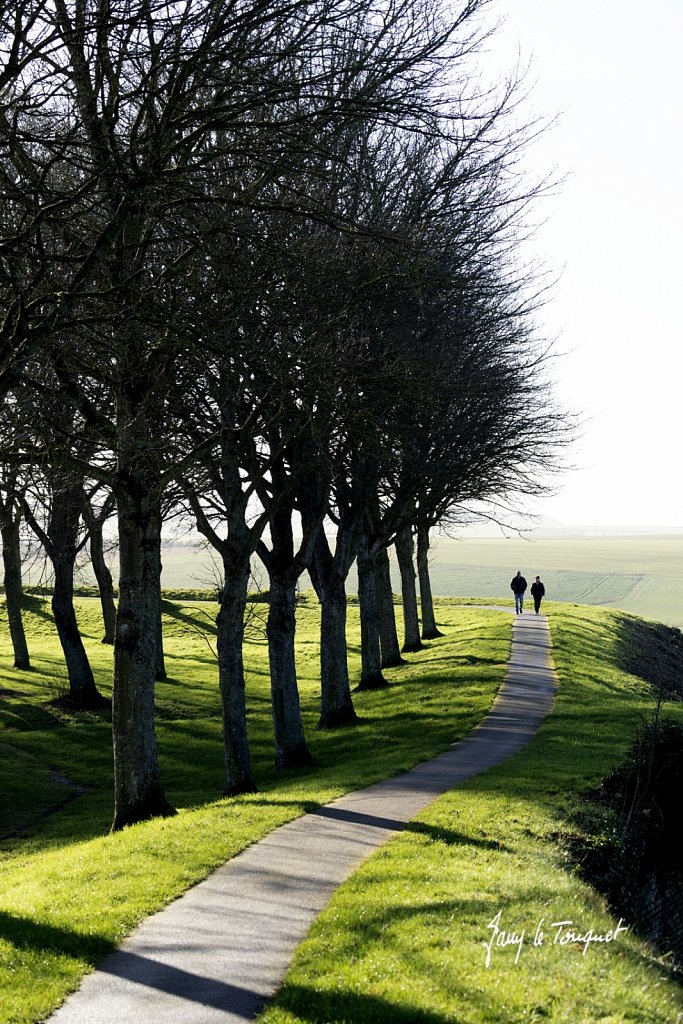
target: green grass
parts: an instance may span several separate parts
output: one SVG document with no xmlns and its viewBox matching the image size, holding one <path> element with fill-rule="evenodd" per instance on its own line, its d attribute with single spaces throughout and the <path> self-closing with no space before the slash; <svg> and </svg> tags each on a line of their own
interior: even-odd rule
<svg viewBox="0 0 683 1024">
<path fill-rule="evenodd" d="M 259 1019 L 260 1024 L 516 1024 L 529 1021 L 550 1021 L 571 1024 L 672 1024 L 683 1019 L 683 998 L 664 961 L 629 930 L 610 943 L 591 945 L 584 955 L 580 942 L 556 943 L 552 922 L 571 920 L 576 931 L 606 934 L 618 924 L 596 892 L 581 882 L 568 854 L 570 832 L 575 829 L 582 791 L 595 784 L 623 759 L 635 733 L 652 712 L 654 699 L 644 680 L 624 671 L 624 635 L 630 626 L 619 612 L 551 605 L 551 625 L 560 684 L 555 709 L 532 742 L 517 756 L 438 799 L 399 836 L 374 856 L 339 889 L 298 950 L 286 981 L 275 1001 Z M 488 927 L 500 910 L 500 927 L 525 935 L 517 963 L 517 946 L 493 947 L 488 968 L 486 945 L 494 930 Z M 669 704 L 666 713 L 682 720 L 682 706 Z M 539 926 L 544 935 L 539 946 L 532 942 Z"/>
<path fill-rule="evenodd" d="M 634 537 L 608 536 L 528 539 L 512 538 L 469 538 L 462 540 L 434 537 L 430 554 L 431 573 L 434 594 L 444 596 L 509 598 L 509 580 L 519 567 L 530 582 L 537 573 L 545 582 L 548 599 L 616 608 L 674 625 L 683 626 L 683 536 L 642 536 Z M 164 551 L 163 586 L 176 588 L 209 587 L 214 573 L 209 556 L 205 551 L 178 545 Z M 399 578 L 396 564 L 392 561 L 394 585 L 397 590 Z M 351 592 L 357 587 L 353 571 L 347 588 Z"/>
<path fill-rule="evenodd" d="M 434 594 L 444 596 L 482 596 L 508 598 L 511 575 L 520 567 L 529 583 L 537 573 L 544 579 L 549 600 L 613 607 L 674 625 L 683 626 L 683 536 L 604 536 L 598 537 L 534 538 L 509 537 L 452 539 L 434 536 L 430 554 L 431 572 Z M 211 557 L 205 550 L 174 544 L 163 551 L 163 586 L 171 588 L 192 588 L 211 588 L 216 574 Z M 357 586 L 353 571 L 347 588 L 351 593 Z M 398 571 L 393 561 L 394 586 L 398 589 Z M 94 581 L 85 571 L 84 582 Z"/>
<path fill-rule="evenodd" d="M 341 793 L 392 775 L 433 754 L 467 731 L 489 706 L 509 650 L 510 615 L 438 603 L 438 620 L 448 635 L 392 675 L 394 687 L 355 698 L 364 722 L 357 729 L 317 733 L 317 611 L 306 601 L 299 608 L 298 658 L 304 714 L 316 765 L 311 771 L 279 775 L 273 771 L 265 645 L 255 641 L 249 648 L 250 732 L 260 793 L 235 800 L 216 799 L 222 784 L 220 717 L 213 657 L 193 626 L 212 605 L 166 603 L 167 684 L 158 684 L 158 733 L 166 790 L 180 811 L 177 817 L 107 834 L 112 813 L 110 725 L 99 715 L 68 716 L 49 702 L 65 681 L 47 607 L 34 599 L 29 620 L 34 672 L 9 670 L 9 646 L 0 614 L 0 888 L 0 1023 L 40 1021 L 136 923 L 273 827 Z M 555 711 L 529 747 L 510 761 L 442 797 L 342 887 L 301 946 L 284 989 L 262 1023 L 426 1024 L 541 1021 L 662 1024 L 683 1020 L 683 1002 L 662 961 L 629 931 L 611 944 L 591 947 L 584 956 L 577 944 L 552 945 L 549 921 L 571 918 L 581 930 L 605 931 L 616 924 L 598 895 L 578 879 L 569 858 L 569 832 L 575 831 L 581 793 L 618 764 L 654 701 L 643 681 L 625 670 L 624 617 L 615 612 L 549 605 L 557 665 L 562 683 Z M 101 644 L 96 602 L 82 600 L 78 610 L 100 686 L 107 690 L 112 652 Z M 512 948 L 493 949 L 491 965 L 485 968 L 487 924 L 500 909 L 503 927 L 526 932 L 518 964 Z M 648 657 L 627 662 L 631 671 L 645 675 L 657 655 L 658 634 L 639 623 L 635 636 Z M 546 941 L 534 948 L 531 937 L 542 918 Z M 352 645 L 352 671 L 358 672 L 358 650 Z M 352 630 L 357 629 L 356 608 L 349 608 Z"/>
<path fill-rule="evenodd" d="M 510 580 L 517 568 L 521 569 L 529 582 L 539 573 L 544 581 L 548 598 L 556 601 L 611 607 L 679 626 L 683 626 L 683 536 L 661 537 L 595 537 L 527 540 L 516 538 L 468 539 L 461 541 L 435 537 L 431 557 L 431 571 L 434 593 L 442 595 L 482 595 L 508 597 Z"/>
<path fill-rule="evenodd" d="M 319 713 L 317 611 L 313 603 L 303 602 L 298 611 L 298 654 L 303 714 L 316 765 L 308 771 L 279 775 L 274 771 L 265 644 L 256 637 L 247 651 L 250 736 L 259 793 L 231 800 L 218 798 L 223 782 L 217 674 L 213 655 L 195 627 L 215 614 L 215 605 L 166 602 L 165 641 L 168 682 L 157 686 L 159 748 L 165 789 L 180 814 L 108 834 L 113 811 L 110 723 L 100 714 L 69 715 L 51 702 L 66 683 L 48 604 L 32 597 L 26 621 L 34 670 L 26 673 L 12 670 L 4 609 L 0 606 L 0 905 L 0 1023 L 25 1024 L 43 1019 L 99 960 L 142 919 L 272 828 L 342 793 L 395 774 L 445 749 L 454 738 L 465 734 L 488 709 L 502 677 L 509 650 L 510 615 L 440 605 L 437 619 L 446 636 L 390 674 L 393 685 L 384 691 L 356 695 L 356 705 L 363 722 L 356 728 L 327 732 L 314 730 Z M 100 689 L 108 693 L 112 651 L 99 643 L 101 628 L 96 600 L 78 601 L 79 620 Z M 351 671 L 358 674 L 357 610 L 350 607 Z"/>
</svg>

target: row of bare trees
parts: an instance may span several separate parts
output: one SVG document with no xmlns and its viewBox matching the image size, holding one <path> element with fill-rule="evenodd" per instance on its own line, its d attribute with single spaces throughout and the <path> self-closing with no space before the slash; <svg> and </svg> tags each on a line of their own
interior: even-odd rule
<svg viewBox="0 0 683 1024">
<path fill-rule="evenodd" d="M 269 575 L 268 637 L 277 765 L 289 767 L 310 760 L 300 714 L 294 652 L 296 588 L 307 569 L 321 603 L 321 727 L 355 720 L 346 659 L 346 577 L 357 561 L 362 625 L 362 687 L 383 686 L 382 667 L 398 655 L 387 605 L 386 550 L 395 541 L 401 565 L 409 650 L 420 643 L 411 581 L 414 533 L 429 619 L 426 546 L 431 527 L 469 502 L 534 489 L 568 435 L 545 382 L 546 360 L 533 339 L 539 285 L 519 257 L 527 206 L 539 189 L 518 176 L 519 149 L 530 132 L 519 125 L 514 82 L 484 89 L 473 64 L 489 0 L 465 0 L 442 8 L 437 0 L 294 0 L 213 2 L 202 0 L 0 0 L 0 368 L 3 548 L 11 552 L 20 512 L 42 541 L 54 567 L 54 612 L 75 693 L 83 705 L 100 701 L 81 654 L 72 601 L 74 560 L 87 530 L 96 560 L 101 549 L 101 517 L 117 508 L 119 574 L 114 645 L 113 723 L 116 828 L 172 810 L 162 789 L 154 726 L 154 681 L 163 670 L 160 639 L 161 528 L 168 509 L 187 515 L 218 555 L 223 576 L 218 617 L 218 662 L 228 794 L 254 789 L 246 726 L 243 642 L 250 563 L 258 554 Z M 26 495 L 37 479 L 48 496 L 49 518 L 39 522 Z M 100 583 L 111 631 L 111 580 Z M 6 560 L 6 594 L 9 605 L 13 570 Z"/>
</svg>

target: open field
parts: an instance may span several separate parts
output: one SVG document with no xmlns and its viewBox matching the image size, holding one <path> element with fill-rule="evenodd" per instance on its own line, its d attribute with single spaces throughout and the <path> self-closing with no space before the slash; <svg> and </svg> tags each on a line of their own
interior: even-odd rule
<svg viewBox="0 0 683 1024">
<path fill-rule="evenodd" d="M 673 625 L 683 626 L 683 536 L 659 537 L 642 536 L 524 540 L 518 538 L 470 539 L 460 541 L 435 537 L 431 557 L 432 582 L 435 595 L 446 596 L 510 598 L 509 581 L 520 568 L 530 584 L 537 573 L 544 580 L 548 600 L 617 608 Z M 211 587 L 214 574 L 209 555 L 204 551 L 176 545 L 164 551 L 163 585 L 168 588 Z M 352 573 L 347 587 L 350 593 L 356 590 L 356 578 Z M 394 564 L 394 589 L 398 589 L 398 572 Z M 304 578 L 302 588 L 309 587 L 308 579 Z"/>
<path fill-rule="evenodd" d="M 536 574 L 540 575 L 546 586 L 546 596 L 551 600 L 617 608 L 673 625 L 683 626 L 683 537 L 602 537 L 586 538 L 524 540 L 519 539 L 455 540 L 436 537 L 431 565 L 434 593 L 441 595 L 466 596 L 481 595 L 510 598 L 509 582 L 517 569 L 521 569 L 530 585 Z"/>
</svg>

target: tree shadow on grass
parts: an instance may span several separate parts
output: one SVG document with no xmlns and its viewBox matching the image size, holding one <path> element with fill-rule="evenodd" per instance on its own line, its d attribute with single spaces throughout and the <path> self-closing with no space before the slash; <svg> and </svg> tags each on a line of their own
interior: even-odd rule
<svg viewBox="0 0 683 1024">
<path fill-rule="evenodd" d="M 217 636 L 217 627 L 214 616 L 202 609 L 204 613 L 199 619 L 197 616 L 192 616 L 181 610 L 179 606 L 167 600 L 162 599 L 161 604 L 161 609 L 164 615 L 183 623 L 189 626 L 192 632 L 198 635 L 205 632 L 213 636 Z"/>
<path fill-rule="evenodd" d="M 43 731 L 60 727 L 63 723 L 61 719 L 36 702 L 31 696 L 25 694 L 13 695 L 10 698 L 0 697 L 0 724 L 4 729 L 22 732 L 33 731 Z"/>
<path fill-rule="evenodd" d="M 363 824 L 396 831 L 404 831 L 426 836 L 433 840 L 449 845 L 468 845 L 491 850 L 498 850 L 500 844 L 495 841 L 480 839 L 446 828 L 434 826 L 421 822 L 399 820 L 349 809 L 326 806 L 320 806 L 307 812 L 313 816 L 330 818 L 355 824 Z"/>
<path fill-rule="evenodd" d="M 407 823 L 405 831 L 426 835 L 432 840 L 449 845 L 466 845 L 482 849 L 499 851 L 501 847 L 500 842 L 476 837 L 450 829 L 430 825 L 417 821 Z M 509 853 L 514 852 L 513 848 L 506 844 L 505 851 Z"/>
<path fill-rule="evenodd" d="M 79 815 L 77 800 L 71 799 L 51 814 L 38 817 L 30 826 L 20 831 L 13 829 L 0 836 L 0 848 L 13 853 L 21 851 L 21 844 L 30 838 L 32 855 L 58 849 L 73 849 L 94 839 L 109 836 L 113 809 L 113 793 L 110 806 L 100 807 L 85 806 Z M 174 806 L 183 811 L 190 813 L 214 806 L 225 801 L 232 806 L 244 799 L 253 804 L 267 806 L 294 807 L 302 814 L 314 809 L 317 805 L 306 806 L 306 801 L 294 799 L 273 800 L 259 794 L 249 794 L 244 797 L 228 797 L 221 795 L 219 787 L 188 790 L 171 785 L 167 787 L 167 794 Z M 75 808 L 76 825 L 66 833 L 60 830 L 68 827 L 65 819 L 58 821 L 62 811 L 68 815 L 71 808 Z M 89 796 L 96 800 L 99 793 L 87 793 L 85 799 Z M 225 856 L 225 862 L 236 854 Z M 115 842 L 116 834 L 110 837 Z"/>
<path fill-rule="evenodd" d="M 103 936 L 90 933 L 81 933 L 75 930 L 38 922 L 28 918 L 0 911 L 0 937 L 18 949 L 29 950 L 43 950 L 95 964 L 115 948 L 115 943 Z"/>
<path fill-rule="evenodd" d="M 83 788 L 65 779 L 68 788 L 59 800 L 46 806 L 33 808 L 29 805 L 28 810 L 24 807 L 24 814 L 19 819 L 15 814 L 7 823 L 3 823 L 3 816 L 0 814 L 0 842 L 13 839 L 19 839 L 29 835 L 46 819 L 59 813 L 87 791 Z M 56 786 L 62 783 L 55 783 Z"/>
<path fill-rule="evenodd" d="M 31 613 L 52 623 L 54 620 L 48 599 L 34 595 L 24 594 L 21 600 L 22 609 Z"/>
<path fill-rule="evenodd" d="M 218 705 L 211 711 L 207 711 L 205 707 L 176 703 L 171 700 L 158 699 L 155 703 L 155 717 L 158 722 L 184 722 L 192 720 L 200 720 L 204 722 L 219 720 L 221 716 L 221 709 Z M 179 680 L 167 679 L 164 684 L 179 684 Z"/>
<path fill-rule="evenodd" d="M 348 1022 L 374 1024 L 452 1024 L 453 1019 L 415 1005 L 401 1005 L 379 996 L 357 992 L 335 990 L 331 992 L 320 991 L 303 985 L 287 984 L 277 1000 L 277 1006 L 294 1014 L 297 1018 L 310 1024 L 328 1024 L 332 1022 Z"/>
<path fill-rule="evenodd" d="M 505 661 L 499 657 L 481 657 L 465 654 L 459 654 L 453 653 L 453 654 L 436 658 L 430 658 L 420 667 L 426 667 L 431 668 L 436 665 L 443 664 L 452 667 L 467 666 L 465 667 L 482 666 L 491 666 L 502 667 L 505 665 Z"/>
</svg>

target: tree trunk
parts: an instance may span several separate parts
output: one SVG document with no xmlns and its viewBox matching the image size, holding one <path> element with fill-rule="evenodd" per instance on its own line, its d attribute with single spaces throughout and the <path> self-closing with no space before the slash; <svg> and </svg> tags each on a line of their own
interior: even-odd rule
<svg viewBox="0 0 683 1024">
<path fill-rule="evenodd" d="M 357 560 L 358 576 L 358 588 L 361 629 L 361 679 L 358 685 L 358 690 L 376 689 L 389 685 L 381 670 L 381 661 L 379 627 L 379 615 L 376 588 L 376 559 L 370 554 L 366 537 L 361 533 Z"/>
<path fill-rule="evenodd" d="M 127 478 L 133 486 L 121 488 L 118 495 L 120 579 L 118 608 L 114 654 L 113 731 L 115 798 L 114 830 L 158 815 L 166 816 L 176 813 L 163 794 L 158 758 L 154 720 L 154 686 L 157 657 L 156 629 L 159 610 L 160 521 L 158 501 L 153 498 L 154 482 L 132 460 L 120 477 Z"/>
<path fill-rule="evenodd" d="M 246 720 L 246 696 L 243 659 L 244 622 L 249 573 L 248 559 L 245 567 L 235 567 L 232 562 L 224 558 L 224 585 L 220 595 L 221 605 L 217 618 L 219 681 L 221 697 L 225 771 L 225 795 L 232 795 L 257 791 L 252 777 Z"/>
<path fill-rule="evenodd" d="M 78 627 L 73 602 L 73 563 L 57 556 L 55 563 L 54 591 L 51 605 L 67 668 L 69 684 L 69 700 L 72 705 L 80 709 L 93 709 L 107 706 L 109 702 L 97 689 L 94 678 Z"/>
<path fill-rule="evenodd" d="M 272 708 L 275 738 L 275 763 L 278 770 L 312 764 L 313 760 L 306 743 L 300 709 L 295 660 L 295 609 L 297 576 L 270 571 L 270 604 L 267 624 L 272 700 Z"/>
<path fill-rule="evenodd" d="M 396 536 L 395 545 L 401 577 L 401 585 L 404 625 L 404 643 L 402 649 L 405 653 L 421 650 L 423 646 L 420 637 L 420 630 L 417 606 L 417 595 L 415 581 L 415 570 L 413 560 L 413 553 L 414 547 L 411 526 L 405 526 L 400 529 Z"/>
<path fill-rule="evenodd" d="M 221 490 L 217 493 L 223 504 L 227 534 L 224 539 L 215 531 L 195 490 L 190 485 L 188 497 L 196 518 L 197 528 L 221 556 L 223 572 L 223 583 L 218 595 L 220 606 L 216 621 L 219 682 L 221 705 L 225 774 L 224 793 L 230 795 L 257 791 L 252 774 L 246 715 L 246 685 L 243 657 L 245 619 L 251 556 L 265 526 L 265 519 L 249 528 L 246 519 L 248 498 L 243 491 L 238 450 L 236 446 L 234 429 L 236 422 L 230 388 L 226 386 L 222 393 L 222 413 L 227 430 L 221 433 Z"/>
<path fill-rule="evenodd" d="M 270 584 L 270 599 L 267 628 L 275 742 L 275 763 L 279 770 L 313 764 L 313 759 L 306 743 L 300 708 L 295 659 L 296 589 L 300 576 L 310 565 L 327 506 L 327 476 L 318 463 L 316 444 L 305 428 L 300 427 L 297 438 L 287 447 L 287 456 L 281 455 L 271 463 L 272 486 L 276 494 L 285 495 L 294 482 L 289 470 L 294 468 L 301 516 L 302 538 L 295 552 L 292 519 L 296 500 L 293 493 L 288 497 L 276 499 L 269 522 L 271 548 L 260 542 L 257 550 L 267 568 Z M 276 449 L 282 439 L 277 431 L 268 439 L 272 450 Z"/>
<path fill-rule="evenodd" d="M 383 547 L 377 557 L 377 569 L 376 588 L 378 607 L 381 656 L 381 668 L 394 667 L 405 663 L 405 659 L 401 657 L 396 623 L 390 567 L 389 555 L 387 548 Z"/>
<path fill-rule="evenodd" d="M 422 623 L 422 639 L 426 640 L 435 639 L 444 635 L 437 628 L 434 611 L 428 560 L 430 542 L 429 541 L 429 529 L 425 527 L 419 527 L 417 533 L 417 559 L 420 593 L 420 600 Z"/>
<path fill-rule="evenodd" d="M 109 702 L 97 689 L 94 678 L 78 627 L 73 602 L 73 582 L 80 514 L 81 488 L 80 481 L 57 479 L 52 482 L 52 507 L 48 529 L 52 560 L 55 574 L 52 609 L 67 668 L 69 683 L 69 700 L 74 707 L 81 709 L 93 709 L 107 706 Z"/>
<path fill-rule="evenodd" d="M 114 598 L 114 587 L 111 573 L 105 559 L 103 539 L 102 524 L 93 516 L 88 525 L 90 537 L 90 550 L 91 562 L 98 586 L 104 627 L 104 635 L 101 642 L 105 644 L 114 644 L 116 617 L 116 608 Z"/>
<path fill-rule="evenodd" d="M 321 687 L 321 713 L 317 728 L 332 728 L 356 723 L 358 719 L 351 697 L 347 655 L 346 626 L 347 608 L 345 583 L 350 561 L 344 555 L 351 542 L 348 532 L 341 524 L 337 533 L 335 556 L 331 553 L 328 541 L 323 531 L 319 531 L 309 572 L 321 606 L 320 647 Z"/>
<path fill-rule="evenodd" d="M 4 568 L 4 586 L 9 629 L 14 655 L 14 668 L 30 670 L 30 658 L 23 623 L 21 602 L 23 594 L 21 570 L 20 520 L 18 516 L 1 526 L 3 564 Z"/>
<path fill-rule="evenodd" d="M 321 664 L 321 678 L 326 681 L 321 688 L 321 713 L 318 728 L 330 728 L 356 723 L 358 718 L 352 702 L 348 669 L 346 635 L 347 602 L 344 584 L 342 580 L 338 585 L 334 585 L 326 590 L 325 598 L 321 603 L 321 624 L 320 628 L 321 642 L 320 660 Z"/>
</svg>

